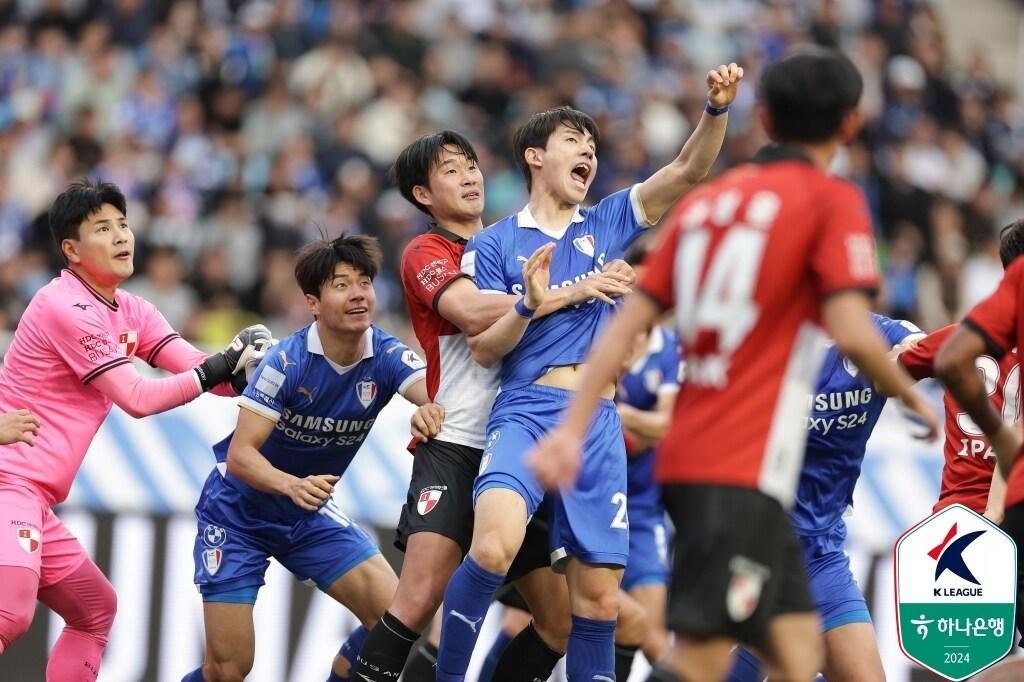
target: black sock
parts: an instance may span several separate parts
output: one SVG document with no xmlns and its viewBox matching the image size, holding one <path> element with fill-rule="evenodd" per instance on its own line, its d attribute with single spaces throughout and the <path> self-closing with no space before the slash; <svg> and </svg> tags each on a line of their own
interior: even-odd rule
<svg viewBox="0 0 1024 682">
<path fill-rule="evenodd" d="M 499 660 L 491 682 L 545 682 L 550 676 L 555 667 L 564 654 L 550 648 L 540 637 L 532 622 L 509 643 Z"/>
<path fill-rule="evenodd" d="M 358 656 L 354 671 L 358 671 L 364 679 L 373 682 L 394 682 L 398 680 L 404 667 L 410 651 L 419 636 L 387 611 L 370 632 Z"/>
<path fill-rule="evenodd" d="M 615 660 L 615 670 L 616 680 L 620 682 L 625 682 L 629 677 L 632 667 L 634 659 L 639 647 L 616 644 L 614 652 Z"/>
<path fill-rule="evenodd" d="M 656 666 L 652 670 L 646 682 L 686 682 L 685 679 L 677 675 L 664 667 Z"/>
<path fill-rule="evenodd" d="M 414 646 L 405 666 L 403 678 L 406 682 L 434 682 L 438 650 L 436 646 L 424 639 Z"/>
</svg>

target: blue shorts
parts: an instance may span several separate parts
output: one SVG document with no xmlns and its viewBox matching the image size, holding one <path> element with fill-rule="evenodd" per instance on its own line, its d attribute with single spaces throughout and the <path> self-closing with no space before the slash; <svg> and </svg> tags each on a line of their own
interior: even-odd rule
<svg viewBox="0 0 1024 682">
<path fill-rule="evenodd" d="M 841 521 L 830 530 L 818 535 L 799 535 L 808 576 L 811 596 L 822 622 L 823 633 L 849 623 L 871 623 L 871 618 L 864 597 L 853 576 L 848 557 L 843 548 L 847 532 L 845 522 Z"/>
<path fill-rule="evenodd" d="M 629 508 L 629 556 L 621 584 L 622 589 L 628 591 L 636 587 L 647 585 L 667 585 L 669 581 L 669 537 L 665 521 L 665 513 L 662 509 L 654 510 L 636 510 Z"/>
<path fill-rule="evenodd" d="M 198 530 L 194 548 L 195 581 L 205 601 L 254 604 L 272 556 L 299 579 L 325 590 L 341 576 L 379 552 L 379 548 L 370 536 L 342 513 L 331 498 L 318 512 L 305 514 L 298 521 L 271 521 L 262 517 L 257 507 L 240 492 L 225 482 L 216 468 L 207 479 L 195 510 Z"/>
<path fill-rule="evenodd" d="M 587 563 L 625 566 L 629 549 L 629 531 L 626 490 L 626 456 L 620 421 L 613 402 L 605 399 L 600 405 L 585 439 L 581 472 L 574 487 L 551 496 L 550 541 L 553 563 L 557 569 L 565 557 L 575 557 Z M 554 387 L 531 385 L 523 388 L 500 392 L 493 407 L 487 428 L 488 438 L 474 488 L 474 500 L 486 489 L 498 487 L 510 489 L 520 494 L 526 502 L 528 516 L 533 516 L 546 494 L 525 462 L 525 456 L 539 439 L 558 424 L 562 412 L 572 397 L 571 392 Z"/>
</svg>

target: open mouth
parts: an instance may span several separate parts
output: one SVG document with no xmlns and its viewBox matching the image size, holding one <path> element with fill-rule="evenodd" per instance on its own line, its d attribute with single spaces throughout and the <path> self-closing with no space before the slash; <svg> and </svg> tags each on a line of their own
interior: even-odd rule
<svg viewBox="0 0 1024 682">
<path fill-rule="evenodd" d="M 479 191 L 474 190 L 466 193 L 461 196 L 465 200 L 475 200 L 479 199 L 481 195 Z"/>
<path fill-rule="evenodd" d="M 368 313 L 368 308 L 364 307 L 358 307 L 349 310 L 345 314 L 354 316 L 363 315 Z"/>
<path fill-rule="evenodd" d="M 130 260 L 132 256 L 131 252 L 127 250 L 123 250 L 116 253 L 114 258 L 120 260 Z"/>
<path fill-rule="evenodd" d="M 571 176 L 574 181 L 585 187 L 588 179 L 592 171 L 592 167 L 587 163 L 581 162 L 574 166 L 571 172 Z"/>
</svg>

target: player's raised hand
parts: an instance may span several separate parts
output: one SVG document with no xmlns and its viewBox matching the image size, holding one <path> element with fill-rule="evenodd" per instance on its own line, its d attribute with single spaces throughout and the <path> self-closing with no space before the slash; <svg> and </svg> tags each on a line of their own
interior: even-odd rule
<svg viewBox="0 0 1024 682">
<path fill-rule="evenodd" d="M 16 442 L 22 442 L 34 447 L 34 437 L 38 434 L 41 423 L 38 417 L 25 408 L 8 412 L 0 415 L 0 445 L 12 444 Z"/>
<path fill-rule="evenodd" d="M 601 272 L 592 274 L 571 286 L 572 295 L 569 302 L 575 304 L 582 303 L 593 299 L 597 299 L 611 305 L 615 305 L 616 301 L 612 297 L 622 297 L 632 292 L 630 286 L 626 283 L 627 279 L 621 272 Z"/>
<path fill-rule="evenodd" d="M 315 511 L 330 497 L 334 490 L 334 484 L 341 478 L 336 475 L 311 475 L 304 478 L 294 478 L 289 484 L 287 488 L 288 497 L 299 507 L 308 511 Z"/>
<path fill-rule="evenodd" d="M 236 372 L 231 378 L 231 385 L 236 394 L 241 395 L 245 389 L 253 374 L 269 350 L 278 343 L 278 339 L 274 338 L 266 339 L 262 337 L 254 341 L 251 352 L 247 353 L 247 357 L 243 359 L 244 365 L 243 371 Z"/>
<path fill-rule="evenodd" d="M 550 266 L 552 253 L 555 247 L 555 243 L 549 243 L 537 248 L 523 266 L 522 271 L 524 286 L 524 303 L 527 308 L 535 310 L 543 303 L 547 295 L 550 278 Z"/>
<path fill-rule="evenodd" d="M 257 324 L 241 329 L 224 351 L 209 356 L 205 361 L 195 368 L 202 390 L 207 391 L 220 384 L 231 380 L 234 375 L 244 370 L 247 361 L 260 349 L 265 350 L 273 339 L 272 334 L 268 328 L 261 324 Z"/>
<path fill-rule="evenodd" d="M 445 414 L 443 407 L 436 403 L 425 403 L 414 412 L 410 420 L 411 434 L 420 442 L 426 442 L 431 438 L 436 436 L 439 432 L 443 423 Z"/>
<path fill-rule="evenodd" d="M 527 455 L 527 463 L 545 489 L 552 490 L 572 486 L 578 476 L 581 463 L 582 449 L 582 440 L 572 434 L 564 426 L 559 426 L 541 438 Z"/>
<path fill-rule="evenodd" d="M 603 273 L 619 281 L 628 287 L 632 287 L 636 281 L 636 270 L 624 260 L 620 259 L 614 259 L 605 264 L 602 270 Z"/>
<path fill-rule="evenodd" d="M 733 62 L 728 65 L 721 65 L 709 71 L 706 76 L 706 82 L 708 89 L 707 98 L 712 107 L 719 108 L 727 106 L 733 102 L 738 92 L 739 84 L 744 74 L 744 69 Z"/>
</svg>

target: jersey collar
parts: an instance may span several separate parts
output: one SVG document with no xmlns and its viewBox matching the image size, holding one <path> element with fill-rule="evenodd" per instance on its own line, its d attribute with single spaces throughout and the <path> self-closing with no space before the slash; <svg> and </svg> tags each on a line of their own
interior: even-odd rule
<svg viewBox="0 0 1024 682">
<path fill-rule="evenodd" d="M 307 335 L 307 348 L 308 352 L 323 356 L 328 363 L 340 373 L 346 372 L 360 362 L 374 356 L 373 339 L 373 326 L 368 327 L 363 337 L 363 354 L 361 359 L 356 363 L 346 366 L 339 365 L 325 356 L 321 338 L 318 331 L 318 324 L 315 320 L 310 326 Z"/>
<path fill-rule="evenodd" d="M 760 164 L 792 160 L 813 164 L 812 160 L 800 150 L 794 147 L 781 144 L 770 144 L 763 147 L 754 155 L 753 162 Z"/>
<path fill-rule="evenodd" d="M 568 229 L 569 224 L 559 230 L 551 230 L 540 227 L 527 204 L 517 215 L 518 228 L 533 228 L 555 239 L 560 239 Z M 570 222 L 575 223 L 583 222 L 585 218 L 582 214 L 579 206 L 577 205 Z"/>
<path fill-rule="evenodd" d="M 116 293 L 114 301 L 110 301 L 97 291 L 79 275 L 70 268 L 64 268 L 62 272 L 68 274 L 80 283 L 91 295 L 102 303 L 111 310 L 115 311 L 119 310 L 119 305 L 116 299 Z"/>
<path fill-rule="evenodd" d="M 664 349 L 665 341 L 664 334 L 660 326 L 655 325 L 651 330 L 648 336 L 647 348 L 643 356 L 638 359 L 630 369 L 630 373 L 639 373 L 643 368 L 649 358 L 659 353 Z"/>
<path fill-rule="evenodd" d="M 461 245 L 466 245 L 468 240 L 455 233 L 440 226 L 435 222 L 430 222 L 427 232 L 441 236 L 451 242 Z"/>
</svg>

